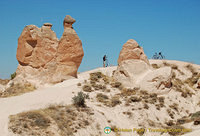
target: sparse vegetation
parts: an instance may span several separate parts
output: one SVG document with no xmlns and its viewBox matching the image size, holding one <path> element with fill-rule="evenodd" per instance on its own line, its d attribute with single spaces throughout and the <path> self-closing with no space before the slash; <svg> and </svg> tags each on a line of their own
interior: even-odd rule
<svg viewBox="0 0 200 136">
<path fill-rule="evenodd" d="M 191 64 L 189 64 L 185 66 L 193 75 L 195 73 L 195 69 L 194 68 Z"/>
<path fill-rule="evenodd" d="M 174 112 L 171 111 L 171 109 L 167 109 L 167 112 L 169 116 L 173 119 L 174 119 Z"/>
<path fill-rule="evenodd" d="M 0 84 L 4 85 L 8 85 L 6 84 L 11 80 L 5 79 L 0 79 Z"/>
<path fill-rule="evenodd" d="M 72 105 L 65 106 L 59 105 L 51 105 L 50 107 L 43 109 L 32 111 L 21 113 L 14 115 L 10 116 L 9 127 L 9 128 L 14 134 L 27 135 L 48 136 L 61 135 L 59 136 L 74 135 L 77 131 L 78 129 L 83 128 L 84 128 L 90 124 L 91 120 L 92 120 L 90 116 L 91 114 L 92 113 L 90 109 L 86 108 L 79 108 Z"/>
<path fill-rule="evenodd" d="M 10 87 L 5 90 L 4 92 L 0 92 L 0 98 L 3 97 L 8 97 L 20 95 L 25 93 L 30 92 L 36 89 L 36 87 L 29 83 L 22 84 L 18 83 L 17 83 L 15 84 L 14 84 Z"/>
<path fill-rule="evenodd" d="M 185 85 L 186 82 L 184 82 L 177 78 L 174 78 L 172 82 L 173 86 L 173 87 L 176 91 L 180 92 L 182 97 L 187 98 L 189 95 L 191 97 L 194 93 L 189 90 Z"/>
<path fill-rule="evenodd" d="M 129 102 L 140 102 L 142 99 L 136 96 L 132 96 L 129 98 Z"/>
<path fill-rule="evenodd" d="M 177 112 L 178 112 L 178 104 L 176 103 L 171 104 L 173 105 L 169 105 L 169 107 Z"/>
<path fill-rule="evenodd" d="M 135 93 L 137 92 L 133 89 L 130 88 L 126 89 L 128 88 L 123 88 L 121 91 L 121 96 L 129 96 L 137 94 Z"/>
<path fill-rule="evenodd" d="M 121 104 L 121 101 L 119 100 L 119 96 L 113 96 L 110 101 L 110 105 L 111 107 L 115 107 L 117 105 Z"/>
<path fill-rule="evenodd" d="M 121 88 L 122 86 L 123 85 L 119 82 L 112 82 L 111 85 L 112 87 L 117 88 Z"/>
<path fill-rule="evenodd" d="M 108 103 L 108 98 L 109 100 L 108 96 L 101 93 L 98 93 L 96 96 L 96 97 L 98 101 L 104 103 L 105 105 L 107 101 Z"/>
<path fill-rule="evenodd" d="M 92 92 L 93 91 L 90 85 L 85 85 L 82 87 L 83 91 L 88 92 Z"/>
<path fill-rule="evenodd" d="M 11 80 L 15 78 L 16 76 L 16 72 L 12 73 L 14 74 L 11 74 L 10 78 L 11 76 Z"/>
<path fill-rule="evenodd" d="M 161 67 L 157 65 L 159 64 L 151 64 L 151 66 L 155 69 L 157 69 Z"/>
<path fill-rule="evenodd" d="M 189 78 L 184 81 L 184 83 L 188 84 L 192 89 L 193 87 L 196 83 L 197 83 L 200 78 L 200 73 L 195 73 L 197 72 L 193 73 L 192 77 Z"/>
<path fill-rule="evenodd" d="M 72 100 L 74 105 L 80 107 L 85 107 L 86 106 L 85 103 L 85 99 L 89 98 L 90 97 L 82 92 L 78 92 L 78 95 L 73 97 Z"/>
</svg>

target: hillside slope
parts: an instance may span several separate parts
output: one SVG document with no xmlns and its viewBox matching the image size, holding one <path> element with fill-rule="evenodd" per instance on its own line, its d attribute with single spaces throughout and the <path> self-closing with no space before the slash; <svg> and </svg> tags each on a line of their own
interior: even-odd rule
<svg viewBox="0 0 200 136">
<path fill-rule="evenodd" d="M 200 90 L 197 84 L 200 71 L 200 65 L 190 64 L 185 62 L 165 60 L 150 60 L 150 64 L 156 69 L 163 67 L 171 67 L 173 74 L 171 79 L 172 83 L 167 92 L 163 94 L 156 93 L 152 90 L 142 90 L 139 88 L 133 88 L 129 89 L 125 86 L 117 85 L 118 82 L 112 78 L 112 73 L 117 67 L 98 68 L 87 72 L 80 73 L 77 79 L 73 79 L 67 80 L 61 83 L 18 96 L 5 98 L 0 98 L 0 131 L 2 136 L 11 136 L 16 135 L 8 128 L 9 124 L 9 115 L 16 115 L 20 113 L 38 109 L 45 108 L 52 104 L 57 104 L 68 105 L 72 104 L 72 97 L 82 90 L 84 85 L 91 85 L 93 90 L 84 92 L 89 95 L 90 99 L 86 100 L 87 107 L 93 111 L 93 115 L 91 115 L 92 121 L 87 127 L 78 129 L 74 135 L 80 136 L 93 135 L 107 135 L 104 133 L 104 129 L 107 125 L 112 128 L 122 129 L 128 129 L 135 130 L 139 128 L 145 128 L 146 130 L 153 129 L 158 129 L 181 128 L 186 130 L 192 129 L 193 132 L 184 135 L 188 136 L 197 134 L 200 128 L 198 125 L 198 119 L 190 118 L 198 111 L 200 111 Z M 95 87 L 91 82 L 90 73 L 94 73 L 96 72 L 101 72 L 109 80 L 107 85 L 102 78 L 95 82 L 106 86 L 106 89 Z M 110 136 L 120 134 L 123 136 L 137 135 L 136 131 L 132 132 L 117 132 L 111 131 Z M 149 136 L 159 136 L 160 132 L 150 132 L 148 131 L 143 134 Z M 105 99 L 101 98 L 100 100 L 98 96 L 104 96 L 108 96 Z M 162 134 L 165 136 L 171 135 L 167 133 Z M 21 135 L 26 135 L 26 133 L 22 131 Z M 76 85 L 81 82 L 81 86 Z M 180 119 L 182 119 L 182 123 L 180 123 Z M 144 81 L 141 78 L 140 81 Z M 59 135 L 58 133 L 53 135 Z M 160 91 L 154 90 L 158 92 Z"/>
</svg>

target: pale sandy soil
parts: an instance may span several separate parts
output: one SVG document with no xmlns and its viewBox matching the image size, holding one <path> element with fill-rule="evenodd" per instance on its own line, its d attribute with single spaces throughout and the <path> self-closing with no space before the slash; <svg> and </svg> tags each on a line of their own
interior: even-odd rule
<svg viewBox="0 0 200 136">
<path fill-rule="evenodd" d="M 147 128 L 151 128 L 148 124 L 148 120 L 154 121 L 154 122 L 163 124 L 166 121 L 170 120 L 170 118 L 166 111 L 169 105 L 177 102 L 180 112 L 174 115 L 176 119 L 189 114 L 200 110 L 200 106 L 196 106 L 200 99 L 200 89 L 193 96 L 186 99 L 182 97 L 178 92 L 172 90 L 167 94 L 159 95 L 165 97 L 166 107 L 162 108 L 158 111 L 153 104 L 150 104 L 148 110 L 144 109 L 138 110 L 139 107 L 142 107 L 142 103 L 131 104 L 130 106 L 124 106 L 125 101 L 121 98 L 122 104 L 110 108 L 103 105 L 98 106 L 99 102 L 96 101 L 95 96 L 99 91 L 92 92 L 89 94 L 91 99 L 86 101 L 87 106 L 94 110 L 94 122 L 89 126 L 85 129 L 80 129 L 75 135 L 79 136 L 100 135 L 105 135 L 103 129 L 107 126 L 115 126 L 119 128 L 129 129 L 145 127 Z M 80 86 L 79 88 L 76 83 L 82 83 L 89 78 L 89 73 L 93 72 L 100 71 L 106 75 L 111 77 L 113 70 L 117 69 L 115 65 L 112 67 L 102 68 L 98 68 L 94 70 L 86 72 L 81 73 L 78 75 L 78 79 L 71 79 L 55 85 L 51 86 L 18 96 L 6 98 L 0 98 L 0 136 L 13 136 L 14 134 L 8 130 L 9 116 L 26 111 L 29 111 L 35 109 L 44 108 L 51 104 L 71 104 L 72 97 L 78 92 L 82 90 Z M 191 76 L 192 74 L 185 67 L 188 63 L 176 61 L 166 61 L 172 64 L 176 64 L 180 70 L 186 74 L 182 75 L 176 71 L 179 78 L 183 80 Z M 200 126 L 195 126 L 191 123 L 189 123 L 184 125 L 186 128 L 190 128 L 194 131 L 185 135 L 186 136 L 198 136 L 200 132 Z M 121 92 L 115 88 L 106 94 L 110 97 L 117 93 Z M 144 136 L 160 136 L 160 133 L 145 132 Z M 124 132 L 120 134 L 123 136 L 135 136 L 136 132 L 132 133 Z M 161 60 L 150 60 L 150 63 L 162 64 L 164 62 Z M 133 116 L 129 117 L 122 113 L 127 111 L 131 112 Z M 200 71 L 200 65 L 193 65 L 197 71 Z M 100 123 L 100 130 L 97 130 L 96 125 Z M 116 134 L 112 132 L 108 135 L 113 136 Z M 169 136 L 166 132 L 163 136 Z M 111 120 L 111 123 L 108 123 L 108 120 Z M 185 112 L 189 109 L 189 113 Z M 159 128 L 158 124 L 155 128 Z M 133 107 L 136 110 L 132 110 Z"/>
</svg>

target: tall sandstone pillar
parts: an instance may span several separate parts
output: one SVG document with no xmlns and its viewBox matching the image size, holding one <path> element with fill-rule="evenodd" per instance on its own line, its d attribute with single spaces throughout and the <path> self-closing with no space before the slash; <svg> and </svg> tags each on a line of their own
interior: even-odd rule
<svg viewBox="0 0 200 136">
<path fill-rule="evenodd" d="M 40 28 L 34 25 L 30 25 L 26 26 L 19 37 L 18 42 L 17 54 L 16 56 L 19 63 L 16 73 L 17 75 L 15 80 L 19 80 L 31 82 L 37 82 L 37 84 L 51 83 L 55 83 L 60 82 L 67 79 L 71 77 L 77 77 L 77 71 L 82 61 L 84 54 L 81 41 L 72 26 L 75 21 L 71 16 L 67 15 L 63 22 L 64 27 L 64 31 L 62 36 L 59 41 L 55 33 L 51 30 L 52 24 L 46 23 Z"/>
</svg>

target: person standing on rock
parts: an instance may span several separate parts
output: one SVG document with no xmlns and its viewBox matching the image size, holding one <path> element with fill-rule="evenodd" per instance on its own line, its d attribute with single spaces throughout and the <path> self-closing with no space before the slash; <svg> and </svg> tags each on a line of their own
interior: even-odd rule
<svg viewBox="0 0 200 136">
<path fill-rule="evenodd" d="M 106 67 L 106 63 L 107 59 L 106 55 L 104 55 L 103 60 L 103 67 Z"/>
</svg>

